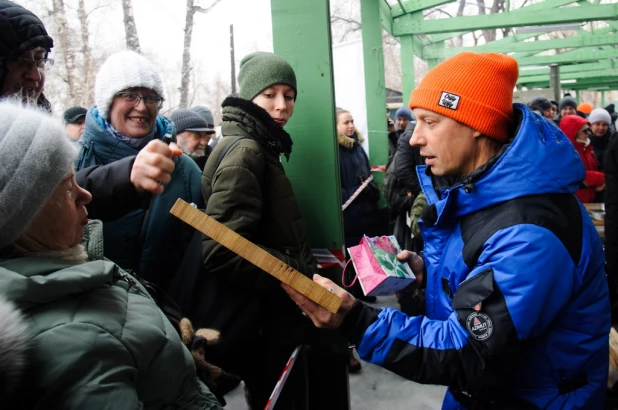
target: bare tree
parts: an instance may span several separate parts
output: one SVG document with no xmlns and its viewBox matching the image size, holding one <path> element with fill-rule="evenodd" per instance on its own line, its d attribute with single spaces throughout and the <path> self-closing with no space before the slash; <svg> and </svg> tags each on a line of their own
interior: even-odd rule
<svg viewBox="0 0 618 410">
<path fill-rule="evenodd" d="M 206 14 L 216 6 L 221 0 L 215 0 L 209 7 L 204 8 L 194 4 L 195 0 L 187 0 L 187 5 L 184 35 L 184 42 L 181 75 L 180 98 L 179 108 L 186 108 L 188 105 L 188 99 L 191 74 L 191 47 L 193 26 L 195 13 L 198 12 Z"/>
<path fill-rule="evenodd" d="M 82 79 L 82 92 L 80 105 L 88 107 L 94 100 L 93 74 L 92 51 L 90 45 L 88 26 L 88 14 L 86 13 L 84 0 L 78 0 L 78 18 L 80 25 L 80 30 L 82 45 L 81 50 L 81 54 L 83 58 Z"/>
<path fill-rule="evenodd" d="M 76 65 L 75 54 L 71 49 L 69 44 L 70 30 L 67 20 L 64 2 L 63 0 L 53 0 L 53 13 L 52 15 L 55 22 L 55 26 L 58 33 L 58 38 L 61 52 L 66 72 L 65 80 L 68 87 L 69 98 L 72 104 L 75 104 L 78 98 L 81 93 L 78 86 L 78 83 L 75 78 Z"/>
<path fill-rule="evenodd" d="M 136 52 L 141 53 L 140 45 L 133 12 L 132 4 L 132 0 L 122 0 L 122 5 L 124 17 L 124 22 L 126 41 L 127 48 Z"/>
</svg>

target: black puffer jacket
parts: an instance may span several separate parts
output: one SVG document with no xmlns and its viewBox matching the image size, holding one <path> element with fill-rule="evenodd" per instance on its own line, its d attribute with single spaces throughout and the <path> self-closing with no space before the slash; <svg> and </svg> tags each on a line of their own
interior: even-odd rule
<svg viewBox="0 0 618 410">
<path fill-rule="evenodd" d="M 4 80 L 7 71 L 6 64 L 6 59 L 18 57 L 24 52 L 38 47 L 42 47 L 49 53 L 53 47 L 53 40 L 48 34 L 41 20 L 31 12 L 23 7 L 17 4 L 7 0 L 0 0 L 0 84 L 4 84 Z M 42 92 L 37 102 L 38 105 L 51 112 L 50 104 Z"/>
</svg>

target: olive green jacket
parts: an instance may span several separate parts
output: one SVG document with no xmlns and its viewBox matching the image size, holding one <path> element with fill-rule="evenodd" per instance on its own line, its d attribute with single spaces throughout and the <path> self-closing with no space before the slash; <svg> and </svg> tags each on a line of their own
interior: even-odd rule
<svg viewBox="0 0 618 410">
<path fill-rule="evenodd" d="M 131 277 L 110 261 L 102 260 L 80 263 L 45 257 L 27 256 L 0 261 L 0 287 L 8 300 L 13 301 L 23 312 L 31 334 L 32 350 L 29 358 L 36 370 L 28 376 L 28 382 L 32 384 L 30 392 L 36 395 L 36 409 L 222 409 L 215 398 L 197 378 L 193 361 L 174 328 L 143 288 Z"/>
<path fill-rule="evenodd" d="M 223 104 L 222 138 L 208 159 L 202 176 L 202 191 L 206 205 L 207 214 L 310 278 L 318 270 L 308 241 L 306 228 L 290 182 L 280 161 L 280 155 L 289 156 L 292 143 L 288 134 L 268 116 L 266 112 L 251 102 L 236 98 L 228 98 Z M 257 317 L 257 311 L 265 312 L 261 319 L 251 319 L 254 325 L 261 320 L 273 323 L 282 329 L 310 323 L 284 292 L 276 279 L 206 236 L 203 241 L 204 266 L 207 273 L 217 275 L 221 286 L 233 287 L 236 293 L 241 292 L 260 303 L 248 304 L 239 315 Z M 215 323 L 224 335 L 228 323 Z M 221 159 L 221 154 L 237 137 L 246 137 L 233 143 Z M 217 308 L 224 311 L 227 301 L 223 299 Z M 238 323 L 240 318 L 228 318 Z M 258 327 L 269 326 L 263 322 Z"/>
</svg>

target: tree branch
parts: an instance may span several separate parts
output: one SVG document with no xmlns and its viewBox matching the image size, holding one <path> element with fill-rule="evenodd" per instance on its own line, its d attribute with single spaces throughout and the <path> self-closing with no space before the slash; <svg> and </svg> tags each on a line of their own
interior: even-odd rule
<svg viewBox="0 0 618 410">
<path fill-rule="evenodd" d="M 221 0 L 215 0 L 211 5 L 206 8 L 204 8 L 200 6 L 194 6 L 194 9 L 198 12 L 203 13 L 207 13 L 213 9 L 217 4 L 221 2 Z"/>
</svg>

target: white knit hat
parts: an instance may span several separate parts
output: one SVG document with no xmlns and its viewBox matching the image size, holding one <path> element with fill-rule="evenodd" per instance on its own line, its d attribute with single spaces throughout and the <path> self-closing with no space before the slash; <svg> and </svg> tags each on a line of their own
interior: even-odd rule
<svg viewBox="0 0 618 410">
<path fill-rule="evenodd" d="M 109 121 L 109 111 L 114 97 L 118 92 L 135 87 L 141 87 L 154 90 L 159 96 L 164 98 L 164 90 L 162 78 L 156 66 L 143 56 L 133 51 L 123 51 L 114 54 L 109 57 L 102 66 L 97 74 L 95 86 L 95 103 L 102 117 Z"/>
<path fill-rule="evenodd" d="M 0 177 L 0 249 L 10 244 L 22 235 L 71 167 L 77 153 L 70 143 L 62 123 L 36 108 L 26 108 L 10 102 L 1 102 L 0 107 Z"/>
<path fill-rule="evenodd" d="M 607 123 L 609 126 L 612 122 L 611 117 L 608 111 L 602 108 L 598 108 L 593 110 L 587 118 L 591 125 L 592 124 L 602 121 Z"/>
</svg>

